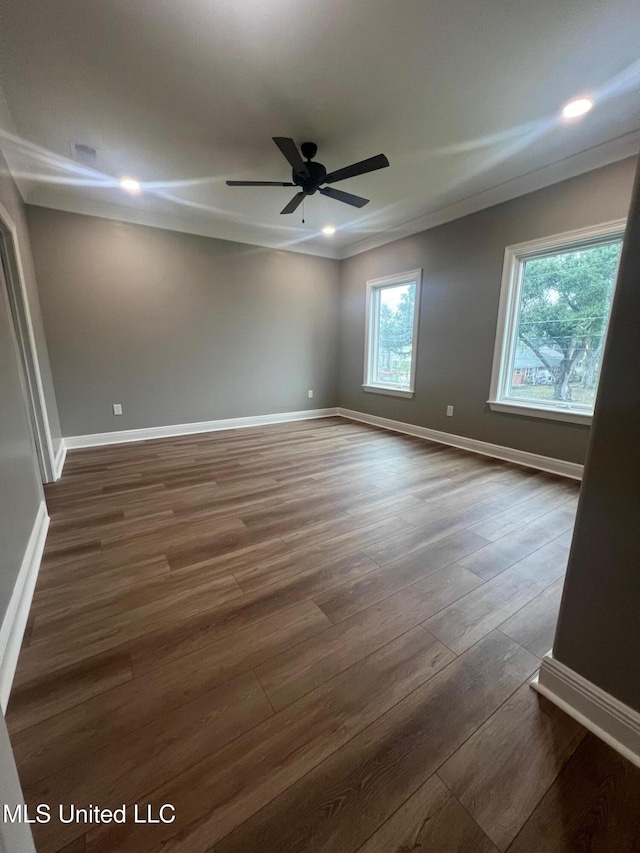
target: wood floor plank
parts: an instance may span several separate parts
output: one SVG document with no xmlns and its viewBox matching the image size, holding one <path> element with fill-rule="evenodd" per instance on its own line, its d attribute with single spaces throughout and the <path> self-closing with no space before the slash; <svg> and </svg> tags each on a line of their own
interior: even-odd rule
<svg viewBox="0 0 640 853">
<path fill-rule="evenodd" d="M 440 494 L 424 501 L 424 506 L 404 512 L 403 517 L 417 528 L 430 523 L 440 518 L 448 516 L 467 507 L 476 505 L 480 503 L 498 500 L 505 491 L 505 487 L 495 476 L 494 472 L 490 471 L 479 474 L 479 482 L 456 484 L 444 495 Z M 496 506 L 496 512 L 500 509 L 501 505 Z"/>
<path fill-rule="evenodd" d="M 524 518 L 529 525 L 558 508 L 564 509 L 571 514 L 573 522 L 574 510 L 571 496 L 575 495 L 577 487 L 571 487 L 545 486 L 523 501 L 514 501 L 514 505 L 506 509 L 499 515 L 473 525 L 470 529 L 492 541 L 500 539 L 509 534 L 521 530 Z M 537 524 L 535 529 L 541 532 L 544 530 L 544 525 Z"/>
<path fill-rule="evenodd" d="M 519 528 L 499 538 L 468 556 L 461 559 L 460 563 L 486 581 L 490 579 L 546 544 L 557 539 L 564 532 L 573 528 L 575 514 L 562 507 L 551 511 L 532 521 L 524 523 L 521 515 Z M 469 528 L 481 535 L 482 528 L 491 536 L 491 531 L 485 529 L 482 523 Z M 503 517 L 503 513 L 487 520 L 499 522 Z"/>
<path fill-rule="evenodd" d="M 107 622 L 111 625 L 116 624 L 117 617 L 129 611 L 137 610 L 136 618 L 145 619 L 153 602 L 172 601 L 178 608 L 183 597 L 197 588 L 211 598 L 211 606 L 240 596 L 242 592 L 233 575 L 212 575 L 207 569 L 196 569 L 190 572 L 174 573 L 169 572 L 127 587 L 123 590 L 109 590 L 86 601 L 75 601 L 61 612 L 40 610 L 36 617 L 33 638 L 34 642 L 49 641 L 56 638 L 63 626 L 67 637 L 78 625 L 88 637 L 88 627 Z"/>
<path fill-rule="evenodd" d="M 245 569 L 234 570 L 234 576 L 244 591 L 249 592 L 283 581 L 301 572 L 315 568 L 340 557 L 349 555 L 372 542 L 391 537 L 401 531 L 406 532 L 412 528 L 409 524 L 398 517 L 392 516 L 378 523 L 359 527 L 355 530 L 334 536 L 318 545 L 293 551 L 289 549 L 286 553 Z"/>
<path fill-rule="evenodd" d="M 638 809 L 640 798 L 640 770 L 593 735 L 588 734 L 547 793 L 510 847 L 508 853 L 574 853 L 579 850 L 594 853 L 634 853 L 640 849 L 640 820 Z"/>
<path fill-rule="evenodd" d="M 404 633 L 418 624 L 416 619 L 413 626 L 401 610 L 386 615 L 378 608 L 374 607 L 324 631 L 310 640 L 260 665 L 255 671 L 275 709 L 280 710 Z M 454 658 L 453 653 L 440 644 L 440 654 L 443 662 L 447 662 Z"/>
<path fill-rule="evenodd" d="M 68 512 L 63 515 L 53 516 L 50 521 L 50 533 L 56 534 L 89 527 L 100 527 L 111 524 L 118 521 L 124 520 L 125 514 L 123 510 L 113 510 L 109 512 L 105 512 L 100 509 L 96 509 L 90 506 L 74 513 Z"/>
<path fill-rule="evenodd" d="M 151 548 L 149 553 L 138 559 L 131 559 L 129 555 L 118 552 L 106 552 L 102 549 L 91 555 L 89 559 L 84 554 L 77 557 L 69 557 L 62 562 L 57 562 L 53 565 L 41 567 L 35 592 L 36 599 L 41 590 L 72 583 L 76 579 L 82 579 L 97 575 L 107 571 L 120 570 L 124 575 L 130 568 L 133 573 L 143 574 L 144 570 L 153 571 L 154 564 L 158 563 L 158 570 L 166 571 L 166 558 L 159 548 Z"/>
<path fill-rule="evenodd" d="M 568 549 L 571 547 L 573 536 L 573 528 L 570 528 L 558 537 L 555 541 Z"/>
<path fill-rule="evenodd" d="M 473 575 L 457 567 L 438 572 L 402 591 L 324 631 L 319 635 L 258 667 L 256 671 L 274 707 L 282 708 L 352 664 L 416 625 L 478 585 L 479 581 Z"/>
<path fill-rule="evenodd" d="M 352 496 L 340 503 L 341 508 L 348 514 L 382 513 L 388 510 L 392 510 L 389 514 L 396 515 L 422 505 L 422 500 L 411 493 L 378 497 L 368 489 L 361 496 Z"/>
<path fill-rule="evenodd" d="M 86 848 L 85 845 L 85 836 L 83 835 L 66 845 L 57 852 L 59 853 L 85 853 Z"/>
<path fill-rule="evenodd" d="M 359 552 L 355 552 L 337 560 L 291 577 L 281 583 L 262 588 L 196 615 L 192 618 L 151 631 L 128 644 L 135 672 L 142 673 L 155 667 L 159 658 L 168 663 L 242 629 L 258 623 L 269 617 L 313 596 L 346 582 L 377 567 L 369 558 Z"/>
<path fill-rule="evenodd" d="M 201 554 L 196 560 L 173 558 L 171 554 L 167 554 L 167 561 L 172 572 L 187 571 L 197 568 L 208 568 L 212 573 L 227 574 L 235 574 L 250 568 L 260 563 L 291 552 L 291 547 L 279 537 L 275 537 L 253 544 L 239 547 L 232 551 L 214 556 L 205 555 L 203 560 Z"/>
<path fill-rule="evenodd" d="M 517 852 L 559 849 L 616 850 L 615 843 L 636 845 L 628 794 L 608 797 L 622 776 L 607 761 L 580 759 L 582 744 L 552 781 L 570 749 L 572 723 L 518 704 L 531 698 L 526 684 L 550 642 L 574 518 L 578 483 L 432 442 L 333 417 L 314 420 L 69 451 L 62 480 L 44 487 L 52 521 L 7 715 L 16 758 L 28 796 L 48 801 L 174 803 L 179 817 L 174 825 L 93 827 L 50 824 L 41 830 L 39 853 L 180 853 L 271 853 L 400 853 L 474 851 L 497 853 L 526 819 L 511 846 Z M 600 826 L 597 805 L 561 813 L 558 803 L 582 783 L 585 802 L 604 802 L 615 831 Z M 436 774 L 455 768 L 461 803 Z M 501 810 L 488 790 L 501 792 Z"/>
<path fill-rule="evenodd" d="M 337 749 L 429 678 L 442 663 L 440 647 L 426 631 L 418 626 L 275 715 L 153 794 L 148 802 L 173 802 L 179 817 L 175 824 L 150 830 L 128 826 L 100 828 L 88 834 L 87 853 L 126 852 L 147 853 L 166 849 L 167 840 L 179 834 L 185 850 L 206 851 L 216 840 L 237 826 Z"/>
<path fill-rule="evenodd" d="M 420 853 L 430 851 L 439 853 L 498 853 L 496 848 L 436 775 L 429 779 L 383 824 L 356 853 Z"/>
<path fill-rule="evenodd" d="M 495 515 L 498 511 L 490 500 L 479 502 L 465 508 L 441 515 L 434 513 L 438 517 L 430 521 L 422 521 L 420 525 L 410 530 L 378 540 L 376 543 L 363 546 L 361 550 L 382 566 L 407 555 L 451 534 L 470 526 L 473 522 Z M 404 514 L 401 518 L 417 521 L 418 517 L 413 512 Z"/>
<path fill-rule="evenodd" d="M 23 781 L 30 784 L 52 774 L 54 770 L 87 759 L 90 755 L 201 695 L 237 677 L 261 663 L 314 636 L 332 624 L 313 603 L 305 601 L 273 617 L 171 663 L 156 661 L 157 667 L 146 674 L 126 682 L 30 727 L 15 731 L 11 741 Z"/>
<path fill-rule="evenodd" d="M 137 539 L 125 544 L 111 546 L 111 551 L 115 554 L 126 554 L 132 559 L 141 557 L 151 547 L 161 548 L 171 566 L 188 566 L 230 553 L 240 548 L 262 543 L 277 534 L 261 530 L 251 530 L 243 526 L 239 528 L 216 531 L 196 537 L 191 537 L 186 534 L 173 544 L 162 543 L 155 537 L 149 537 L 146 542 Z"/>
<path fill-rule="evenodd" d="M 506 850 L 584 737 L 585 730 L 561 710 L 525 684 L 438 770 L 439 776 L 500 851 Z"/>
<path fill-rule="evenodd" d="M 486 544 L 487 540 L 469 531 L 463 530 L 432 543 L 376 570 L 369 572 L 362 577 L 319 596 L 314 596 L 314 600 L 334 623 L 338 622 L 413 584 Z"/>
<path fill-rule="evenodd" d="M 98 803 L 103 808 L 113 808 L 124 803 L 133 803 L 140 796 L 167 782 L 214 751 L 273 715 L 273 711 L 253 673 L 246 673 L 233 681 L 203 695 L 154 721 L 116 742 L 92 754 L 90 764 L 84 759 L 33 784 L 22 783 L 25 800 L 32 809 L 36 803 L 50 802 L 53 796 L 61 803 L 75 803 L 79 808 Z M 61 824 L 54 822 L 33 826 L 38 853 L 46 853 L 84 833 L 85 827 L 81 824 Z"/>
<path fill-rule="evenodd" d="M 433 773 L 438 766 L 530 675 L 537 665 L 537 659 L 497 632 L 453 662 L 367 728 L 222 840 L 214 839 L 218 853 L 240 853 L 259 849 L 265 853 L 286 850 L 301 853 L 354 853 L 381 823 L 388 819 Z M 205 827 L 201 825 L 189 834 L 195 852 L 200 849 L 198 842 Z"/>
<path fill-rule="evenodd" d="M 84 527 L 66 531 L 54 528 L 51 536 L 47 543 L 47 551 L 48 555 L 55 553 L 74 543 L 81 544 L 89 538 L 89 542 L 94 537 L 102 544 L 114 543 L 133 538 L 138 538 L 150 533 L 157 534 L 176 522 L 175 515 L 171 509 L 163 509 L 133 520 L 124 518 L 105 525 L 88 524 Z"/>
<path fill-rule="evenodd" d="M 132 680 L 133 676 L 131 656 L 126 649 L 87 658 L 77 665 L 49 672 L 44 664 L 37 667 L 37 676 L 24 665 L 17 670 L 10 697 L 6 719 L 9 732 L 14 734 L 64 711 L 86 700 Z M 42 650 L 36 654 L 38 661 L 42 661 Z"/>
<path fill-rule="evenodd" d="M 95 572 L 93 564 L 89 570 L 80 571 L 76 568 L 70 577 L 53 576 L 49 584 L 45 578 L 39 577 L 37 587 L 32 606 L 32 612 L 34 616 L 40 613 L 52 614 L 75 605 L 81 606 L 95 597 L 103 595 L 105 590 L 114 591 L 169 573 L 170 567 L 163 555 L 136 563 Z"/>
<path fill-rule="evenodd" d="M 164 519 L 164 523 L 155 526 L 148 525 L 148 529 L 136 531 L 135 526 L 147 521 L 148 517 L 127 518 L 119 530 L 111 535 L 101 537 L 100 542 L 104 552 L 121 552 L 137 555 L 153 548 L 161 548 L 164 553 L 171 547 L 183 546 L 187 544 L 199 545 L 213 543 L 217 546 L 233 538 L 232 534 L 237 534 L 240 538 L 248 533 L 247 527 L 240 517 L 204 514 L 200 514 L 193 518 L 177 518 L 171 508 L 169 518 Z"/>
<path fill-rule="evenodd" d="M 282 534 L 282 539 L 294 549 L 308 548 L 320 544 L 341 534 L 359 530 L 365 527 L 370 528 L 372 524 L 397 516 L 403 512 L 416 507 L 422 502 L 410 495 L 405 496 L 396 496 L 391 499 L 387 498 L 383 501 L 379 500 L 364 510 L 349 513 L 345 512 L 340 517 L 304 527 L 288 534 Z"/>
<path fill-rule="evenodd" d="M 569 550 L 552 542 L 479 587 L 426 621 L 424 626 L 457 654 L 468 648 L 537 596 L 542 591 L 564 575 Z"/>
<path fill-rule="evenodd" d="M 65 510 L 82 509 L 89 499 L 95 506 L 105 510 L 122 508 L 123 502 L 143 503 L 155 495 L 166 495 L 167 489 L 161 482 L 151 485 L 130 487 L 127 492 L 118 492 L 111 494 L 97 493 L 86 486 L 76 494 L 69 497 L 52 494 L 51 488 L 46 489 L 47 504 L 54 516 Z"/>
<path fill-rule="evenodd" d="M 533 654 L 541 658 L 552 649 L 561 597 L 564 583 L 564 579 L 560 579 L 545 590 L 503 623 L 498 626 L 501 631 L 524 647 Z"/>
<path fill-rule="evenodd" d="M 106 623 L 74 624 L 56 638 L 30 644 L 29 648 L 23 651 L 21 665 L 22 672 L 34 677 L 46 670 L 54 671 L 148 635 L 151 626 L 160 622 L 166 625 L 180 624 L 188 619 L 218 608 L 225 602 L 231 603 L 235 599 L 243 598 L 243 593 L 232 578 L 225 578 L 224 583 L 217 585 L 208 581 L 186 590 L 171 598 L 146 603 L 131 610 L 119 611 L 116 617 Z"/>
<path fill-rule="evenodd" d="M 300 529 L 323 520 L 340 519 L 346 517 L 346 513 L 337 507 L 334 501 L 315 498 L 306 502 L 300 499 L 282 502 L 275 506 L 256 510 L 252 513 L 243 513 L 241 518 L 243 523 L 249 531 L 257 531 L 263 536 L 279 536 L 284 537 L 300 531 Z"/>
</svg>

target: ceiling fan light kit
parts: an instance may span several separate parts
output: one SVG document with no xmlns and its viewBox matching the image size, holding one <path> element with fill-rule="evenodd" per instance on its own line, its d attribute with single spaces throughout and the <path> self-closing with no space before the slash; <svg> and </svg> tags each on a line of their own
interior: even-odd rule
<svg viewBox="0 0 640 853">
<path fill-rule="evenodd" d="M 236 181 L 230 180 L 225 183 L 230 186 L 259 186 L 300 187 L 300 190 L 282 210 L 280 214 L 292 214 L 307 197 L 318 192 L 323 195 L 355 207 L 360 208 L 369 203 L 368 199 L 325 185 L 333 183 L 381 169 L 389 166 L 389 161 L 383 153 L 335 171 L 328 174 L 324 165 L 313 160 L 317 152 L 317 145 L 311 141 L 302 143 L 299 151 L 293 139 L 282 137 L 274 137 L 273 140 L 289 163 L 292 168 L 292 182 L 248 181 Z"/>
</svg>

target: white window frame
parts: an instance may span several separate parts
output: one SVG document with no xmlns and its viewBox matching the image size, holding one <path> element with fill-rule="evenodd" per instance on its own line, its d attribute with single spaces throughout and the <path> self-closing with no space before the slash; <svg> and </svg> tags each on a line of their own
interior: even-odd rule
<svg viewBox="0 0 640 853">
<path fill-rule="evenodd" d="M 516 342 L 515 338 L 523 280 L 524 262 L 530 259 L 564 251 L 596 245 L 607 239 L 623 239 L 626 225 L 625 218 L 587 228 L 575 230 L 507 247 L 505 251 L 490 391 L 488 403 L 491 410 L 534 417 L 584 424 L 591 424 L 593 410 L 581 411 L 567 403 L 546 401 L 542 403 L 518 400 L 508 396 L 507 385 Z M 604 335 L 605 342 L 608 329 L 608 320 Z"/>
<path fill-rule="evenodd" d="M 422 269 L 417 269 L 367 281 L 366 288 L 365 343 L 363 389 L 367 392 L 382 394 L 399 397 L 412 398 L 415 393 L 415 382 L 417 359 L 419 319 L 420 313 L 420 301 L 422 278 Z M 379 301 L 377 295 L 380 291 L 389 287 L 399 286 L 404 284 L 415 284 L 416 291 L 415 295 L 410 384 L 409 389 L 373 383 L 372 377 L 376 359 L 377 341 L 373 332 L 377 327 Z"/>
</svg>

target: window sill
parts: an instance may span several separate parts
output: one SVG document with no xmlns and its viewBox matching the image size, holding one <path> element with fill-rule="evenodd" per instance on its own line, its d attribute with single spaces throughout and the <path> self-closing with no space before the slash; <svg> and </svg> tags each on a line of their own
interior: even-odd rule
<svg viewBox="0 0 640 853">
<path fill-rule="evenodd" d="M 592 421 L 592 414 L 574 411 L 557 407 L 543 407 L 533 404 L 525 403 L 521 402 L 488 400 L 488 404 L 492 411 L 497 411 L 526 416 L 581 424 L 586 425 L 590 425 Z"/>
<path fill-rule="evenodd" d="M 415 392 L 410 389 L 401 389 L 390 387 L 367 384 L 363 384 L 363 391 L 370 393 L 374 393 L 392 396 L 408 398 L 413 398 Z"/>
</svg>

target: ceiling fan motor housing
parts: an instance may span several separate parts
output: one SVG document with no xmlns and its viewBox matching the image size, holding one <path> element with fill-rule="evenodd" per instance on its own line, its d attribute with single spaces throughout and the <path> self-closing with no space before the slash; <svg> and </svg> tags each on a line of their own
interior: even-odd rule
<svg viewBox="0 0 640 853">
<path fill-rule="evenodd" d="M 296 174 L 295 169 L 292 174 L 292 180 L 298 186 L 300 186 L 305 193 L 310 194 L 315 193 L 324 179 L 327 173 L 325 166 L 319 163 L 308 161 L 306 165 L 309 175 Z"/>
<path fill-rule="evenodd" d="M 301 189 L 279 213 L 284 214 L 291 214 L 297 209 L 307 196 L 319 192 L 323 195 L 338 201 L 360 208 L 369 203 L 369 199 L 325 185 L 372 172 L 389 166 L 389 161 L 383 153 L 328 173 L 324 165 L 312 160 L 317 151 L 317 145 L 312 142 L 302 143 L 299 150 L 294 140 L 288 137 L 273 137 L 273 140 L 292 168 L 292 182 L 268 181 L 227 181 L 227 185 L 256 187 L 269 186 L 295 186 Z"/>
</svg>

